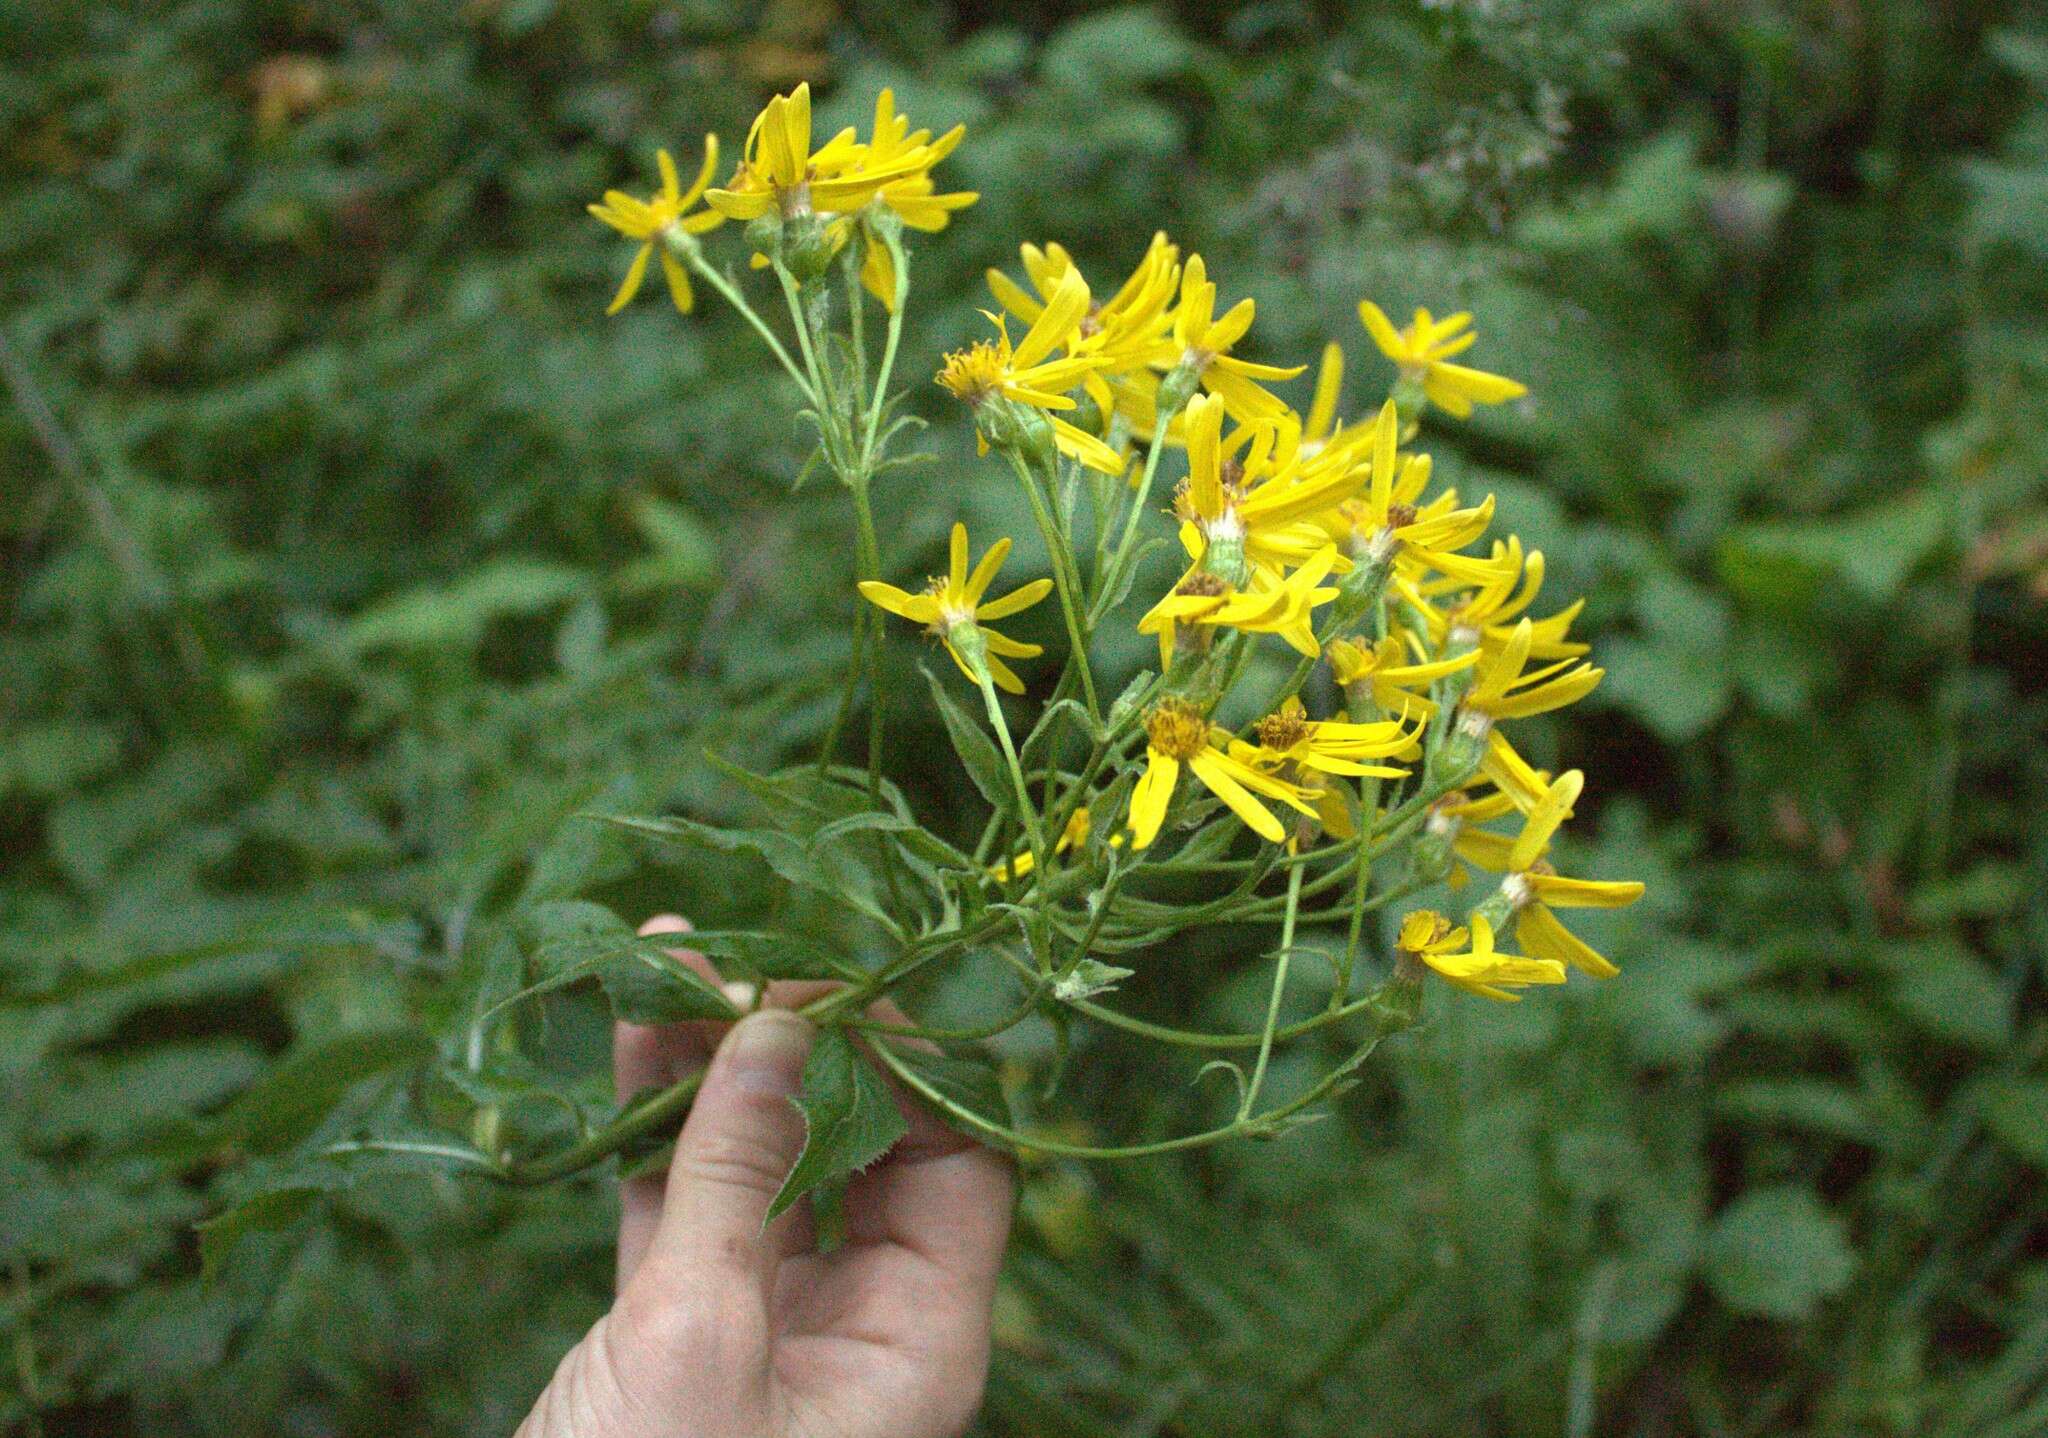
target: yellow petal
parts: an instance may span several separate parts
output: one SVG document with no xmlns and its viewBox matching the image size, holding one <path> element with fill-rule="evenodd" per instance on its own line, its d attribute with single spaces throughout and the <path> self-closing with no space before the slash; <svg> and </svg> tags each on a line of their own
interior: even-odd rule
<svg viewBox="0 0 2048 1438">
<path fill-rule="evenodd" d="M 606 310 L 607 315 L 615 315 L 633 299 L 642 283 L 653 248 L 652 243 L 642 246 L 636 254 L 615 297 Z"/>
<path fill-rule="evenodd" d="M 1570 932 L 1541 902 L 1530 904 L 1519 912 L 1516 927 L 1516 935 L 1523 948 L 1538 957 L 1551 959 L 1568 964 L 1596 978 L 1612 978 L 1620 972 L 1617 967 Z"/>
<path fill-rule="evenodd" d="M 859 583 L 858 590 L 864 598 L 893 614 L 923 624 L 935 624 L 939 617 L 939 603 L 929 594 L 913 594 L 881 581 L 866 580 Z"/>
<path fill-rule="evenodd" d="M 976 619 L 989 621 L 1002 619 L 1021 612 L 1040 602 L 1054 589 L 1052 579 L 1042 577 L 1026 584 L 1006 596 L 979 607 L 976 612 Z"/>
<path fill-rule="evenodd" d="M 660 251 L 662 265 L 674 303 L 679 313 L 686 315 L 691 313 L 695 301 L 690 280 L 681 262 L 665 245 Z"/>
</svg>

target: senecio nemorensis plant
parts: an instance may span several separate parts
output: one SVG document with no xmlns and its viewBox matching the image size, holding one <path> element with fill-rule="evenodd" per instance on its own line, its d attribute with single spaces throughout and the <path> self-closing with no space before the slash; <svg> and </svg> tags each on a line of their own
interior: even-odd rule
<svg viewBox="0 0 2048 1438">
<path fill-rule="evenodd" d="M 851 668 L 819 760 L 773 776 L 732 773 L 764 803 L 771 827 L 735 831 L 684 818 L 613 819 L 643 833 L 758 855 L 777 880 L 831 893 L 874 939 L 848 954 L 801 933 L 698 932 L 689 941 L 746 988 L 716 985 L 595 905 L 555 904 L 540 926 L 545 987 L 595 974 L 621 1017 L 640 1021 L 733 1018 L 770 976 L 836 979 L 802 1009 L 821 1031 L 802 1097 L 812 1136 L 776 1207 L 874 1160 L 902 1131 L 885 1076 L 985 1142 L 1077 1157 L 1137 1156 L 1280 1132 L 1340 1090 L 1382 1037 L 1417 1023 L 1428 975 L 1488 1000 L 1616 969 L 1561 922 L 1559 910 L 1629 905 L 1642 885 L 1562 876 L 1548 855 L 1582 792 L 1583 774 L 1535 771 L 1510 740 L 1514 721 L 1575 703 L 1602 679 L 1568 631 L 1580 605 L 1533 618 L 1544 560 L 1513 537 L 1487 540 L 1495 503 L 1432 489 L 1430 456 L 1407 449 L 1427 405 L 1456 417 L 1524 394 L 1522 384 L 1456 362 L 1476 341 L 1467 314 L 1395 324 L 1370 300 L 1358 306 L 1367 334 L 1397 371 L 1390 396 L 1355 422 L 1341 418 L 1342 351 L 1328 344 L 1305 415 L 1269 387 L 1303 373 L 1240 358 L 1254 302 L 1222 307 L 1203 260 L 1156 234 L 1127 280 L 1100 294 L 1058 244 L 1022 246 L 1022 277 L 991 271 L 991 331 L 944 358 L 936 383 L 971 411 L 981 454 L 1025 498 L 1052 572 L 1000 582 L 1012 540 L 976 549 L 956 523 L 946 572 L 909 591 L 882 577 L 870 489 L 906 464 L 893 449 L 919 422 L 893 413 L 891 392 L 912 271 L 907 234 L 939 232 L 977 195 L 940 192 L 932 173 L 964 135 L 913 130 L 883 90 L 867 140 L 851 128 L 814 145 L 808 87 L 800 86 L 755 119 L 739 166 L 718 186 L 715 136 L 687 189 L 666 151 L 652 198 L 611 191 L 591 213 L 638 245 L 611 311 L 631 302 L 657 259 L 676 309 L 689 315 L 701 284 L 737 310 L 801 396 L 822 468 L 850 497 L 860 584 Z M 1038 1015 L 1112 1025 L 1208 1057 L 1237 1080 L 1234 1114 L 1199 1132 L 1103 1147 L 1015 1127 L 974 1046 Z M 880 687 L 883 627 L 894 619 L 926 628 L 958 669 L 929 685 L 952 748 L 989 810 L 972 853 L 921 826 L 881 771 L 883 706 L 871 702 L 865 769 L 833 762 L 862 681 Z M 1255 1032 L 1190 1031 L 1138 1019 L 1114 1005 L 1118 958 L 1216 924 L 1270 926 L 1270 998 Z M 478 1163 L 514 1180 L 552 1177 L 667 1137 L 695 1090 L 685 1078 L 550 1151 L 520 1155 L 489 1122 L 475 1129 Z M 880 1002 L 914 974 L 989 954 L 1015 979 L 989 987 L 984 1022 L 946 1030 L 918 1025 Z M 999 626 L 1050 597 L 1060 607 L 1065 663 L 1030 723 L 1002 697 L 1027 692 L 1018 670 L 1044 655 Z M 1110 623 L 1157 637 L 1158 668 L 1109 695 L 1089 668 L 1090 637 Z M 1276 1102 L 1266 1081 L 1276 1047 L 1325 1028 L 1347 1036 L 1348 1057 Z M 1214 720 L 1261 644 L 1288 646 L 1299 662 L 1238 731 Z M 1133 596 L 1146 517 L 1169 507 L 1188 564 L 1165 594 Z M 787 338 L 705 249 L 711 231 L 733 229 L 787 311 Z M 1462 917 L 1419 908 L 1401 915 L 1391 957 L 1366 955 L 1367 916 L 1439 883 L 1469 901 Z M 1332 997 L 1313 1017 L 1282 1022 L 1290 965 L 1330 964 Z M 1347 936 L 1330 954 L 1296 948 L 1309 924 Z M 1303 694 L 1319 658 L 1336 683 Z M 1317 713 L 1308 698 L 1334 691 L 1342 707 Z"/>
</svg>

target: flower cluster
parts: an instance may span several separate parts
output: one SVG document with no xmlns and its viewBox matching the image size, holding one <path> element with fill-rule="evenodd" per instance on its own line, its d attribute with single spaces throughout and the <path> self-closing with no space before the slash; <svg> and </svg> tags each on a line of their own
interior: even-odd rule
<svg viewBox="0 0 2048 1438">
<path fill-rule="evenodd" d="M 821 464 L 852 496 L 860 596 L 925 628 L 981 696 L 986 732 L 934 682 L 948 737 L 992 812 L 972 860 L 934 835 L 907 846 L 904 872 L 931 875 L 942 926 L 906 950 L 905 970 L 1017 924 L 1026 952 L 1012 962 L 1035 986 L 1024 1002 L 1082 1005 L 1124 973 L 1101 958 L 1158 945 L 1197 923 L 1281 920 L 1274 1002 L 1233 1131 L 1269 1130 L 1299 1103 L 1255 1115 L 1297 927 L 1323 922 L 1349 930 L 1328 1023 L 1370 1010 L 1385 1032 L 1410 1021 L 1423 974 L 1492 1000 L 1616 968 L 1559 920 L 1559 910 L 1632 904 L 1643 886 L 1560 875 L 1552 845 L 1586 790 L 1579 769 L 1553 776 L 1528 762 L 1509 731 L 1587 696 L 1603 678 L 1572 631 L 1581 605 L 1543 605 L 1544 556 L 1511 534 L 1494 538 L 1495 500 L 1442 485 L 1419 437 L 1429 411 L 1460 419 L 1527 394 L 1519 382 L 1463 363 L 1478 342 L 1471 315 L 1417 312 L 1401 329 L 1368 299 L 1357 315 L 1392 374 L 1372 402 L 1348 407 L 1343 346 L 1327 343 L 1300 411 L 1287 392 L 1308 366 L 1269 363 L 1255 347 L 1253 299 L 1225 301 L 1206 261 L 1158 232 L 1119 283 L 1097 286 L 1059 243 L 1023 244 L 1018 272 L 989 271 L 988 329 L 943 358 L 935 383 L 966 408 L 980 453 L 1003 459 L 1034 522 L 1050 572 L 987 599 L 1014 544 L 1001 537 L 973 564 L 966 527 L 952 526 L 948 571 L 914 592 L 887 582 L 868 494 L 910 418 L 893 417 L 889 388 L 911 276 L 905 231 L 939 231 L 975 194 L 941 191 L 932 170 L 959 147 L 964 131 L 915 129 L 883 91 L 867 139 L 850 127 L 817 143 L 807 86 L 768 101 L 730 178 L 715 186 L 716 138 L 687 190 L 665 152 L 652 199 L 610 192 L 592 213 L 640 245 L 613 309 L 629 301 L 657 253 L 679 310 L 691 309 L 694 276 L 738 308 L 805 396 Z M 870 796 L 877 794 L 888 707 L 879 617 L 859 609 L 852 664 L 818 772 L 825 773 L 865 676 Z M 1021 739 L 1003 698 L 1034 692 L 1019 664 L 1046 649 L 989 627 L 1057 594 L 1065 662 Z M 698 238 L 728 220 L 742 225 L 752 266 L 773 271 L 789 312 L 793 351 L 704 253 Z M 1124 623 L 1156 644 L 1157 667 L 1129 677 L 1109 704 L 1095 682 L 1094 637 Z M 1391 977 L 1366 997 L 1347 997 L 1367 913 L 1389 910 Z M 1181 556 L 1164 589 L 1131 601 L 1151 548 Z M 1190 875 L 1229 878 L 1218 898 L 1190 904 L 1171 884 Z M 1388 907 L 1430 889 L 1463 914 Z M 911 822 L 899 812 L 865 830 L 878 840 Z M 871 344 L 866 311 L 880 304 L 887 340 Z"/>
</svg>

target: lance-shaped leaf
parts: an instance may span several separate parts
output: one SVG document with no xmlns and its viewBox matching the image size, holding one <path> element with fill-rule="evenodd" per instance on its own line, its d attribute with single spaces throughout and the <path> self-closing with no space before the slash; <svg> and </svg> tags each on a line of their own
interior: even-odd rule
<svg viewBox="0 0 2048 1438">
<path fill-rule="evenodd" d="M 908 1129 L 887 1082 L 842 1032 L 836 1029 L 820 1034 L 806 1063 L 801 1093 L 793 1101 L 805 1117 L 807 1132 L 804 1148 L 771 1205 L 768 1216 L 771 1221 L 817 1185 L 859 1171 L 879 1159 Z"/>
<path fill-rule="evenodd" d="M 990 804 L 1006 812 L 1014 810 L 1015 806 L 1006 767 L 994 743 L 948 694 L 944 686 L 927 670 L 921 669 L 954 749 L 966 773 L 977 789 Z"/>
</svg>

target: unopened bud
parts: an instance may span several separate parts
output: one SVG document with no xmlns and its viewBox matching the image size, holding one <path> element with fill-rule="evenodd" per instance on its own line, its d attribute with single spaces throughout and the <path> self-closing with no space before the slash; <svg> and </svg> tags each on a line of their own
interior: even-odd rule
<svg viewBox="0 0 2048 1438">
<path fill-rule="evenodd" d="M 1185 359 L 1161 379 L 1156 398 L 1156 404 L 1159 420 L 1162 426 L 1183 408 L 1199 387 L 1200 368 Z"/>
<path fill-rule="evenodd" d="M 785 227 L 782 234 L 782 258 L 785 265 L 799 283 L 807 283 L 825 273 L 838 249 L 840 236 L 814 213 L 794 218 Z"/>
</svg>

